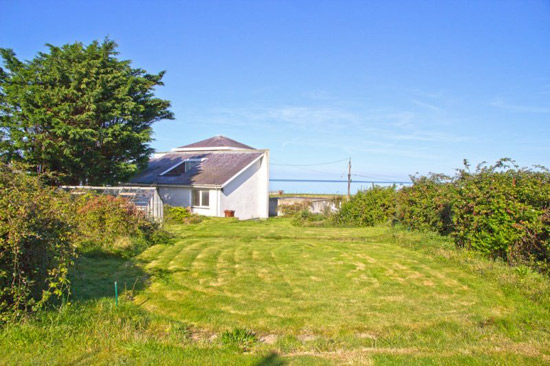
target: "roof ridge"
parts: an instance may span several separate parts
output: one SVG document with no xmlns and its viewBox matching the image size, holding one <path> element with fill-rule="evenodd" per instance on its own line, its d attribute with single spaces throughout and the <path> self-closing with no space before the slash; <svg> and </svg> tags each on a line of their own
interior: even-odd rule
<svg viewBox="0 0 550 366">
<path fill-rule="evenodd" d="M 234 148 L 242 149 L 257 150 L 252 147 L 222 135 L 218 135 L 213 137 L 209 138 L 173 149 L 177 151 L 178 150 L 205 149 L 211 149 L 213 150 L 222 148 L 231 149 L 236 149 Z"/>
</svg>

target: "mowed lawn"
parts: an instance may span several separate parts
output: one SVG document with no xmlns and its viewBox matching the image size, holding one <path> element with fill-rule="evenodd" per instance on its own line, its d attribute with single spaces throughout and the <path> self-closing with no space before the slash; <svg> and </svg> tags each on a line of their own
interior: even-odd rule
<svg viewBox="0 0 550 366">
<path fill-rule="evenodd" d="M 310 365 L 468 364 L 481 365 L 550 364 L 550 297 L 548 280 L 524 268 L 512 269 L 454 249 L 451 243 L 433 235 L 407 232 L 385 227 L 359 229 L 294 227 L 288 219 L 243 222 L 227 219 L 209 219 L 199 224 L 168 226 L 175 236 L 172 243 L 154 246 L 130 261 L 110 258 L 84 258 L 78 263 L 79 274 L 74 277 L 74 310 L 64 310 L 61 315 L 49 315 L 2 333 L 0 345 L 8 351 L 2 363 L 98 364 L 145 364 Z M 221 335 L 237 327 L 256 333 L 256 340 L 246 344 L 227 344 Z M 112 305 L 112 280 L 127 288 L 117 309 Z M 66 331 L 69 339 L 50 333 Z M 44 340 L 50 336 L 52 345 Z"/>
</svg>

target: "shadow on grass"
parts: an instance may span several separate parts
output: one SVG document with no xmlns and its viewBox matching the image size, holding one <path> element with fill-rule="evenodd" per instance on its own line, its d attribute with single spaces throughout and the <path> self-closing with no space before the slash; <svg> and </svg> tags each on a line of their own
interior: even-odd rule
<svg viewBox="0 0 550 366">
<path fill-rule="evenodd" d="M 283 366 L 287 364 L 276 352 L 272 352 L 257 363 L 253 366 Z"/>
<path fill-rule="evenodd" d="M 71 297 L 76 300 L 81 300 L 96 299 L 106 297 L 114 297 L 114 282 L 117 282 L 119 296 L 132 297 L 134 291 L 142 290 L 147 284 L 148 276 L 137 264 L 134 259 L 129 259 L 113 254 L 96 250 L 92 252 L 81 253 L 75 264 L 70 272 L 69 276 L 71 283 Z"/>
</svg>

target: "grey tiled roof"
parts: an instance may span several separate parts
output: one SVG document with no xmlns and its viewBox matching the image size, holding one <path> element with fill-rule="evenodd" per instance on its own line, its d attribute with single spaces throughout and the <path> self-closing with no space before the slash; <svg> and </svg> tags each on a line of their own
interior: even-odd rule
<svg viewBox="0 0 550 366">
<path fill-rule="evenodd" d="M 159 184 L 188 185 L 221 185 L 231 178 L 257 158 L 264 152 L 256 150 L 245 151 L 241 150 L 239 151 L 227 151 L 179 152 L 169 153 L 159 158 L 151 160 L 147 168 L 132 178 L 129 183 L 153 185 Z M 205 159 L 198 166 L 194 167 L 187 172 L 178 176 L 160 176 L 160 174 L 186 159 Z"/>
<path fill-rule="evenodd" d="M 223 136 L 217 136 L 210 138 L 197 142 L 187 145 L 178 148 L 186 148 L 184 149 L 193 148 L 207 148 L 224 147 L 228 147 L 246 149 L 254 149 L 254 148 L 231 139 Z"/>
</svg>

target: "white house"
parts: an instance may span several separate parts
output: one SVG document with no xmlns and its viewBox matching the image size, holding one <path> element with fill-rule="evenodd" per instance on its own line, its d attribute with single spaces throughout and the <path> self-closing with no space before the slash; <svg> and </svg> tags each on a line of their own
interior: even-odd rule
<svg viewBox="0 0 550 366">
<path fill-rule="evenodd" d="M 224 216 L 226 210 L 234 211 L 234 215 L 240 219 L 267 218 L 269 209 L 269 150 L 259 150 L 222 136 L 217 136 L 202 141 L 172 149 L 171 152 L 155 155 L 146 169 L 131 179 L 130 184 L 140 186 L 155 186 L 164 202 L 173 206 L 190 207 L 193 212 L 209 216 Z"/>
</svg>

